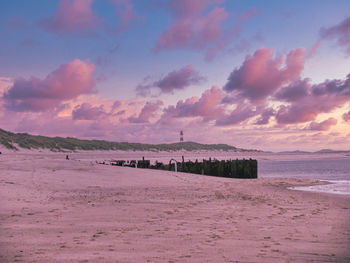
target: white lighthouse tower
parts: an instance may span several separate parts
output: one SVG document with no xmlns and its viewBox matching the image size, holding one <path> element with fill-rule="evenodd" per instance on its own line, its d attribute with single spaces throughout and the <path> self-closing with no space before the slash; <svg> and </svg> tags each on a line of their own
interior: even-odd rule
<svg viewBox="0 0 350 263">
<path fill-rule="evenodd" d="M 184 140 L 183 135 L 184 137 L 184 134 L 182 130 L 180 132 L 180 142 L 183 142 Z"/>
</svg>

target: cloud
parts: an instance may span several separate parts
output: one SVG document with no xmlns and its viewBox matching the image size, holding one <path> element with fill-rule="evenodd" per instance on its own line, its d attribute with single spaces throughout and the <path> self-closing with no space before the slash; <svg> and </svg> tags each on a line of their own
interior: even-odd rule
<svg viewBox="0 0 350 263">
<path fill-rule="evenodd" d="M 255 16 L 259 14 L 259 10 L 255 7 L 250 7 L 248 11 L 245 12 L 240 14 L 238 18 L 238 21 L 241 23 L 245 22 L 245 21 L 251 17 Z"/>
<path fill-rule="evenodd" d="M 216 121 L 216 125 L 234 125 L 258 115 L 255 125 L 267 125 L 273 116 L 279 125 L 294 124 L 309 122 L 314 121 L 319 114 L 324 113 L 329 113 L 335 109 L 343 106 L 346 102 L 350 100 L 350 75 L 344 80 L 327 80 L 321 83 L 315 84 L 311 84 L 311 80 L 307 78 L 299 79 L 304 66 L 305 50 L 301 48 L 291 51 L 286 57 L 280 56 L 273 57 L 273 50 L 261 48 L 256 51 L 252 56 L 248 55 L 242 65 L 231 73 L 226 84 L 222 89 L 228 93 L 223 99 L 222 103 L 230 105 L 235 105 L 236 108 L 229 114 L 224 115 Z M 265 108 L 270 101 L 278 104 L 272 108 Z"/>
<path fill-rule="evenodd" d="M 255 123 L 255 125 L 265 125 L 269 123 L 271 116 L 272 118 L 275 114 L 275 110 L 272 108 L 268 108 L 263 111 L 258 119 Z"/>
<path fill-rule="evenodd" d="M 218 126 L 228 126 L 238 124 L 252 117 L 257 115 L 257 111 L 252 108 L 251 105 L 243 104 L 238 104 L 236 108 L 228 115 L 222 116 L 221 118 L 217 119 L 215 124 Z"/>
<path fill-rule="evenodd" d="M 192 85 L 196 85 L 203 82 L 205 78 L 200 75 L 197 71 L 196 72 L 190 64 L 178 70 L 175 70 L 169 73 L 164 77 L 159 80 L 154 82 L 150 84 L 141 84 L 135 89 L 139 95 L 145 95 L 149 93 L 151 89 L 155 88 L 159 88 L 161 93 L 172 93 L 177 90 L 182 90 Z"/>
<path fill-rule="evenodd" d="M 70 34 L 90 34 L 95 28 L 98 23 L 101 22 L 101 19 L 94 15 L 91 7 L 93 0 L 60 0 L 58 5 L 58 9 L 54 12 L 52 16 L 48 18 L 41 19 L 39 23 L 43 28 L 49 31 L 57 33 Z"/>
<path fill-rule="evenodd" d="M 249 10 L 240 14 L 237 19 L 237 23 L 229 28 L 223 32 L 222 36 L 215 41 L 211 46 L 209 46 L 206 52 L 205 59 L 208 62 L 212 61 L 218 54 L 222 53 L 226 50 L 231 53 L 240 53 L 245 52 L 249 49 L 250 43 L 244 38 L 239 38 L 241 32 L 241 28 L 242 24 L 252 17 L 258 15 L 259 11 L 256 7 L 250 7 Z M 261 32 L 259 32 L 251 39 L 254 41 L 261 41 L 262 37 Z M 231 46 L 230 45 L 234 42 L 235 38 L 239 42 Z"/>
<path fill-rule="evenodd" d="M 276 92 L 275 97 L 278 101 L 279 100 L 290 102 L 297 101 L 308 95 L 311 89 L 311 85 L 309 82 L 311 81 L 308 79 L 305 79 L 301 80 L 297 80 L 286 86 L 280 89 Z"/>
<path fill-rule="evenodd" d="M 115 100 L 113 103 L 112 107 L 111 107 L 113 112 L 114 111 L 117 109 L 119 109 L 119 108 L 122 104 L 122 102 L 118 100 Z"/>
<path fill-rule="evenodd" d="M 222 35 L 213 45 L 209 46 L 206 52 L 205 59 L 208 63 L 214 60 L 220 52 L 222 52 L 240 35 L 240 31 L 241 31 L 239 26 L 232 26 L 232 27 L 225 31 Z M 242 51 L 242 52 L 246 50 L 248 46 L 248 43 L 242 40 L 241 41 L 241 42 L 237 44 L 234 48 L 236 50 Z"/>
<path fill-rule="evenodd" d="M 347 122 L 350 122 L 350 111 L 347 112 L 342 115 L 343 120 Z"/>
<path fill-rule="evenodd" d="M 345 49 L 346 54 L 350 56 L 350 17 L 346 17 L 343 21 L 336 25 L 331 27 L 325 28 L 321 28 L 319 33 L 321 38 L 321 39 L 325 39 L 336 40 L 337 44 Z"/>
<path fill-rule="evenodd" d="M 0 96 L 2 96 L 2 95 L 9 87 L 13 85 L 13 82 L 11 78 L 7 77 L 1 77 L 0 75 Z"/>
<path fill-rule="evenodd" d="M 138 17 L 134 10 L 134 5 L 132 0 L 109 0 L 115 7 L 116 13 L 119 18 L 119 24 L 116 30 L 117 33 L 126 30 L 134 19 L 137 19 Z"/>
<path fill-rule="evenodd" d="M 313 102 L 315 103 L 309 104 L 308 102 L 304 102 L 299 104 L 298 103 L 287 106 L 284 105 L 280 106 L 275 117 L 276 117 L 277 122 L 280 124 L 293 124 L 306 122 L 314 120 L 320 112 L 317 108 L 317 103 Z"/>
<path fill-rule="evenodd" d="M 327 131 L 333 126 L 337 124 L 337 120 L 334 118 L 330 118 L 322 122 L 311 122 L 309 126 L 308 127 L 309 130 L 320 131 Z"/>
<path fill-rule="evenodd" d="M 308 52 L 306 56 L 306 58 L 312 58 L 316 53 L 321 45 L 321 41 L 319 41 L 315 43 Z"/>
<path fill-rule="evenodd" d="M 170 0 L 166 6 L 172 17 L 170 24 L 166 30 L 161 33 L 156 43 L 155 50 L 157 52 L 164 50 L 170 50 L 187 48 L 190 49 L 203 50 L 205 53 L 205 61 L 210 62 L 221 53 L 221 55 L 240 34 L 242 24 L 250 18 L 260 13 L 256 7 L 252 7 L 247 11 L 238 16 L 234 24 L 228 24 L 229 13 L 225 8 L 220 6 L 226 0 Z M 248 47 L 247 42 L 243 46 Z M 229 25 L 224 26 L 225 23 Z"/>
<path fill-rule="evenodd" d="M 227 82 L 223 88 L 226 92 L 235 92 L 240 96 L 248 99 L 252 101 L 257 101 L 266 99 L 267 97 L 271 95 L 284 84 L 290 83 L 299 77 L 304 67 L 304 60 L 305 50 L 302 48 L 290 51 L 286 58 L 282 56 L 277 56 L 273 58 L 273 49 L 260 48 L 252 56 L 250 55 L 246 56 L 245 60 L 240 68 L 236 68 L 230 75 Z"/>
<path fill-rule="evenodd" d="M 350 74 L 348 74 L 345 80 L 336 80 L 338 79 L 332 80 L 327 80 L 319 84 L 313 85 L 312 89 L 312 93 L 317 96 L 327 95 L 336 95 L 340 97 L 346 97 L 350 96 Z"/>
<path fill-rule="evenodd" d="M 71 62 L 61 64 L 59 68 L 51 73 L 43 80 L 32 76 L 30 79 L 19 78 L 14 80 L 14 84 L 4 93 L 3 98 L 6 109 L 14 111 L 42 111 L 55 108 L 63 101 L 72 99 L 82 94 L 92 93 L 91 92 L 94 86 L 94 77 L 95 65 L 76 59 Z"/>
<path fill-rule="evenodd" d="M 173 20 L 171 24 L 159 37 L 156 46 L 156 51 L 187 47 L 198 49 L 202 49 L 208 46 L 211 42 L 216 40 L 221 37 L 222 32 L 221 27 L 221 23 L 227 19 L 228 14 L 224 8 L 218 7 L 211 8 L 209 12 L 205 15 L 203 15 L 203 11 L 214 5 L 224 2 L 217 0 L 170 0 L 167 7 L 173 17 Z"/>
<path fill-rule="evenodd" d="M 156 114 L 159 109 L 163 104 L 163 101 L 159 100 L 152 102 L 147 102 L 143 108 L 142 109 L 140 113 L 137 117 L 132 117 L 128 118 L 129 122 L 134 123 L 149 123 L 151 118 L 157 117 L 156 116 Z"/>
<path fill-rule="evenodd" d="M 104 109 L 104 106 L 102 105 L 98 106 L 100 107 L 95 107 L 93 106 L 89 103 L 83 103 L 83 104 L 76 106 L 72 112 L 72 118 L 75 120 L 96 120 L 107 116 L 107 114 Z"/>
<path fill-rule="evenodd" d="M 304 91 L 308 93 L 297 100 L 289 100 L 292 104 L 280 106 L 276 114 L 276 119 L 279 124 L 290 124 L 301 123 L 315 120 L 318 114 L 323 113 L 328 113 L 335 109 L 340 107 L 350 100 L 350 76 L 349 74 L 345 80 L 327 80 L 321 83 L 313 85 L 309 84 L 309 80 L 305 79 L 298 84 L 303 83 L 304 87 Z"/>
<path fill-rule="evenodd" d="M 185 100 L 185 101 L 181 100 L 177 102 L 176 106 L 170 106 L 164 109 L 164 113 L 161 118 L 161 122 L 171 122 L 170 119 L 175 118 L 198 117 L 202 117 L 203 121 L 208 121 L 220 117 L 223 113 L 224 108 L 220 105 L 223 97 L 223 91 L 216 86 L 213 86 L 212 88 L 205 91 L 200 98 L 196 97 L 192 97 Z"/>
</svg>

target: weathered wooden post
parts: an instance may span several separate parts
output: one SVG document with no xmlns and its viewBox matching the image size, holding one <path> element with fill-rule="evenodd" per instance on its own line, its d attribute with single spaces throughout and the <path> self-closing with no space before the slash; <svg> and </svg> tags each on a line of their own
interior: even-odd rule
<svg viewBox="0 0 350 263">
<path fill-rule="evenodd" d="M 173 160 L 174 162 L 174 171 L 177 172 L 177 161 L 175 159 L 171 159 L 169 162 L 169 171 L 171 171 L 172 163 Z"/>
<path fill-rule="evenodd" d="M 182 156 L 182 172 L 185 172 L 185 167 L 184 160 L 184 156 Z"/>
</svg>

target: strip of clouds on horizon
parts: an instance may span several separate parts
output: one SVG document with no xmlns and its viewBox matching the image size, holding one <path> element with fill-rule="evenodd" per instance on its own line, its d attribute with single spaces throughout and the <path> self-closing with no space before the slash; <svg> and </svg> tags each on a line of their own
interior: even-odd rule
<svg viewBox="0 0 350 263">
<path fill-rule="evenodd" d="M 213 87 L 203 92 L 202 96 L 179 100 L 176 106 L 164 106 L 162 101 L 138 103 L 139 111 L 127 114 L 119 120 L 124 120 L 124 124 L 129 123 L 151 123 L 151 118 L 156 123 L 176 123 L 179 119 L 194 118 L 200 118 L 201 122 L 211 125 L 214 119 L 214 125 L 221 126 L 229 126 L 252 122 L 256 125 L 269 125 L 271 118 L 279 125 L 284 125 L 314 122 L 321 113 L 329 113 L 350 101 L 350 76 L 343 80 L 329 80 L 316 84 L 310 84 L 310 79 L 304 79 L 300 77 L 304 64 L 304 49 L 291 50 L 286 56 L 273 56 L 273 50 L 261 48 L 252 55 L 247 56 L 241 66 L 233 70 L 223 88 Z M 64 63 L 44 79 L 32 78 L 28 79 L 18 78 L 3 94 L 2 99 L 3 105 L 7 111 L 20 112 L 41 112 L 62 107 L 66 103 L 75 100 L 80 96 L 92 94 L 94 87 L 94 75 L 95 65 L 77 59 L 70 62 Z M 113 102 L 107 111 L 102 104 L 95 105 L 83 103 L 75 106 L 70 115 L 73 120 L 95 120 L 103 118 L 115 118 L 116 110 L 122 102 L 119 101 Z M 179 71 L 173 71 L 156 83 L 168 83 Z M 278 106 L 270 107 L 269 102 L 276 102 Z M 123 110 L 127 111 L 135 105 L 129 105 Z M 317 126 L 309 124 L 311 128 Z"/>
<path fill-rule="evenodd" d="M 303 131 L 307 130 L 326 132 L 337 124 L 337 119 L 332 117 L 322 121 L 318 120 L 319 114 L 328 113 L 344 106 L 350 99 L 350 82 L 348 78 L 344 80 L 330 80 L 317 84 L 310 84 L 310 80 L 299 78 L 303 66 L 302 51 L 298 49 L 290 51 L 286 57 L 274 57 L 272 50 L 260 49 L 252 55 L 247 57 L 240 67 L 233 70 L 235 77 L 240 84 L 233 90 L 215 86 L 204 91 L 200 97 L 193 97 L 183 100 L 179 100 L 176 105 L 164 105 L 162 100 L 153 101 L 143 100 L 137 101 L 103 100 L 95 93 L 90 93 L 94 88 L 93 83 L 94 65 L 78 60 L 62 64 L 59 68 L 42 80 L 36 78 L 15 80 L 13 84 L 4 93 L 2 97 L 2 106 L 7 116 L 17 116 L 17 128 L 37 131 L 41 129 L 53 135 L 62 130 L 66 135 L 70 132 L 79 137 L 84 136 L 118 138 L 113 136 L 121 135 L 121 128 L 125 131 L 164 130 L 171 126 L 176 130 L 185 127 L 189 129 L 204 128 L 219 133 L 222 126 L 230 128 L 243 126 L 253 130 L 258 126 L 272 131 L 278 124 L 283 131 L 283 125 L 307 124 L 307 128 L 294 128 Z M 261 83 L 269 83 L 272 87 L 260 93 L 258 97 L 250 95 L 253 89 L 259 89 Z M 259 66 L 263 74 L 249 64 L 256 65 L 271 65 L 274 73 L 270 76 L 266 73 L 263 66 Z M 247 83 L 240 74 L 251 76 L 254 72 L 258 76 Z M 248 93 L 242 91 L 244 85 L 249 85 Z M 53 122 L 62 123 L 59 129 Z M 343 119 L 347 120 L 348 113 L 344 113 Z M 228 78 L 228 82 L 233 81 L 232 74 Z M 255 55 L 262 52 L 266 56 Z M 91 128 L 95 132 L 86 132 Z M 89 97 L 95 97 L 89 102 Z M 269 104 L 275 102 L 275 107 Z"/>
</svg>

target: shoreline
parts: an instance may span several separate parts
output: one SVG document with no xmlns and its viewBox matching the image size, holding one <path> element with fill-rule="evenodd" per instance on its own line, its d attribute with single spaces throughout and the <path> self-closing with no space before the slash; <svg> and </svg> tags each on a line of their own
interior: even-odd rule
<svg viewBox="0 0 350 263">
<path fill-rule="evenodd" d="M 287 187 L 321 184 L 325 182 L 305 179 L 277 178 L 233 179 L 163 171 L 99 165 L 83 158 L 71 161 L 64 160 L 61 155 L 30 155 L 2 156 L 0 162 L 0 198 L 2 209 L 0 213 L 0 261 L 7 262 L 17 261 L 28 262 L 202 262 L 227 262 L 231 261 L 260 262 L 350 261 L 350 232 L 348 227 L 350 220 L 350 198 L 342 196 L 291 190 Z"/>
<path fill-rule="evenodd" d="M 328 194 L 340 195 L 349 196 L 350 198 L 350 181 L 348 180 L 319 180 L 323 182 L 327 182 L 327 184 L 317 185 L 301 186 L 293 187 L 289 188 L 292 190 L 303 191 L 305 191 Z"/>
<path fill-rule="evenodd" d="M 182 160 L 182 156 L 185 156 L 185 161 L 193 161 L 212 158 L 218 160 L 241 159 L 257 159 L 259 168 L 258 174 L 258 178 L 290 178 L 301 179 L 304 177 L 291 175 L 283 176 L 269 175 L 261 174 L 260 168 L 261 162 L 272 161 L 295 161 L 299 158 L 304 158 L 311 161 L 317 158 L 328 159 L 330 158 L 335 159 L 349 159 L 348 152 L 337 152 L 327 153 L 323 152 L 315 153 L 302 152 L 301 154 L 293 152 L 274 153 L 268 152 L 255 152 L 217 151 L 209 151 L 205 150 L 187 151 L 134 151 L 130 150 L 126 151 L 120 150 L 82 150 L 62 152 L 54 152 L 47 149 L 27 149 L 21 148 L 17 151 L 8 149 L 0 145 L 0 150 L 4 154 L 1 156 L 26 156 L 30 158 L 34 156 L 45 159 L 49 158 L 60 159 L 64 159 L 66 155 L 69 155 L 71 161 L 96 162 L 109 162 L 114 159 L 133 160 L 140 160 L 143 156 L 154 164 L 157 160 L 166 164 L 171 159 Z M 316 176 L 308 179 L 319 181 L 325 181 L 336 186 L 334 190 L 326 186 L 312 186 L 314 185 L 299 186 L 292 190 L 316 192 L 320 193 L 342 195 L 350 195 L 350 179 L 331 179 Z M 339 182 L 345 182 L 345 187 L 341 187 L 337 188 Z"/>
</svg>

